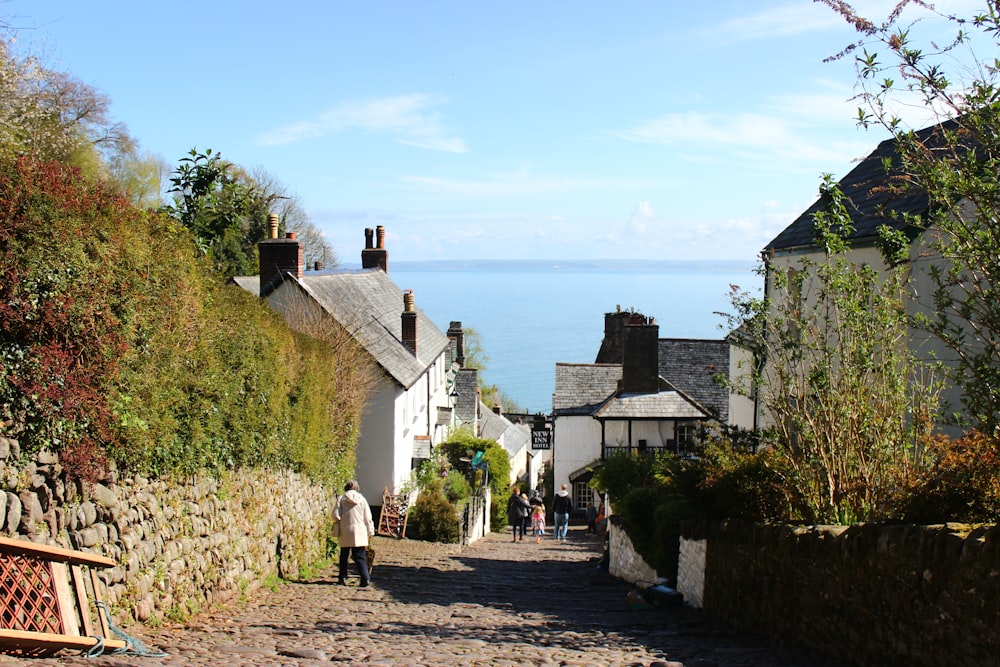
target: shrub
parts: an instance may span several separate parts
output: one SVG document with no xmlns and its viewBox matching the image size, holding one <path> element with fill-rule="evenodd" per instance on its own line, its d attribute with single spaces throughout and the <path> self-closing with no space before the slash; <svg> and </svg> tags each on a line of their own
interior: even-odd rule
<svg viewBox="0 0 1000 667">
<path fill-rule="evenodd" d="M 421 540 L 446 543 L 458 543 L 461 533 L 461 528 L 456 506 L 451 504 L 439 488 L 430 487 L 422 492 L 410 511 L 408 522 L 408 526 L 413 532 L 414 537 Z"/>
<path fill-rule="evenodd" d="M 457 506 L 461 506 L 469 497 L 472 493 L 472 488 L 468 480 L 463 474 L 456 470 L 451 470 L 445 479 L 443 485 L 443 492 L 448 501 Z"/>
<path fill-rule="evenodd" d="M 953 521 L 976 523 L 1000 521 L 1000 444 L 997 440 L 977 431 L 973 431 L 956 440 L 941 438 L 932 445 L 934 464 L 928 469 L 918 474 L 902 509 L 902 518 L 916 523 L 939 523 Z"/>
<path fill-rule="evenodd" d="M 439 445 L 439 450 L 447 459 L 452 469 L 465 473 L 472 478 L 470 461 L 465 459 L 471 459 L 475 452 L 481 451 L 489 473 L 489 483 L 492 493 L 496 495 L 502 494 L 507 487 L 510 474 L 509 457 L 504 449 L 495 441 L 475 437 L 468 429 L 459 429 L 450 435 L 447 441 Z"/>
<path fill-rule="evenodd" d="M 739 518 L 757 521 L 785 521 L 802 518 L 801 502 L 795 495 L 795 485 L 788 482 L 795 472 L 785 459 L 774 450 L 766 450 L 753 454 L 732 449 L 726 442 L 706 444 L 698 463 L 696 487 L 691 495 L 696 498 L 699 512 L 708 518 Z"/>
</svg>

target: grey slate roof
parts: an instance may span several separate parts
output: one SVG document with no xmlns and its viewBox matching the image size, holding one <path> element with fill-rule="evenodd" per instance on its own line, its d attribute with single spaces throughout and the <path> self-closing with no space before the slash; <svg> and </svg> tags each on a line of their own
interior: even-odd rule
<svg viewBox="0 0 1000 667">
<path fill-rule="evenodd" d="M 658 339 L 658 371 L 660 376 L 696 402 L 719 420 L 724 421 L 728 420 L 729 399 L 728 390 L 714 379 L 719 374 L 728 377 L 730 356 L 730 343 L 725 340 L 685 339 Z"/>
<path fill-rule="evenodd" d="M 513 423 L 504 416 L 495 413 L 484 404 L 480 402 L 481 415 L 479 425 L 479 437 L 486 439 L 498 441 L 502 439 L 504 448 L 510 457 L 516 454 L 530 442 L 530 429 L 526 425 Z"/>
<path fill-rule="evenodd" d="M 299 280 L 287 275 L 286 280 L 293 280 L 354 337 L 385 371 L 404 388 L 412 386 L 417 380 L 448 347 L 448 338 L 421 310 L 417 307 L 417 356 L 413 355 L 402 341 L 403 292 L 381 269 L 365 269 L 357 271 L 306 275 Z"/>
<path fill-rule="evenodd" d="M 479 397 L 478 384 L 478 369 L 461 368 L 455 376 L 455 383 L 453 389 L 459 394 L 453 398 L 455 417 L 460 423 L 470 424 L 476 421 L 479 409 L 482 403 Z"/>
<path fill-rule="evenodd" d="M 259 276 L 239 276 L 231 278 L 234 283 L 249 293 L 256 295 L 260 295 L 260 280 Z"/>
<path fill-rule="evenodd" d="M 582 364 L 556 363 L 555 388 L 553 396 L 553 413 L 560 416 L 577 415 L 590 415 L 614 393 L 622 376 L 622 366 L 618 364 Z"/>
<path fill-rule="evenodd" d="M 917 230 L 889 216 L 888 211 L 903 213 L 922 214 L 928 210 L 929 200 L 924 193 L 910 191 L 903 193 L 889 187 L 899 175 L 897 144 L 893 138 L 880 143 L 876 149 L 839 181 L 839 186 L 848 199 L 848 206 L 855 228 L 848 238 L 855 243 L 876 237 L 878 226 L 888 225 L 896 229 L 902 229 L 914 236 Z M 789 250 L 814 247 L 814 231 L 813 216 L 826 205 L 821 197 L 771 241 L 764 250 Z M 932 135 L 944 126 L 953 127 L 951 123 L 928 127 L 916 133 L 921 140 L 929 140 L 933 143 Z M 892 161 L 893 167 L 888 173 L 883 163 L 887 160 Z"/>
<path fill-rule="evenodd" d="M 380 366 L 402 387 L 409 388 L 448 346 L 448 339 L 418 307 L 416 358 L 402 342 L 403 291 L 396 286 L 385 272 L 378 269 L 317 274 L 306 273 L 300 280 L 287 273 L 284 280 L 292 282 L 308 294 L 342 326 L 352 334 Z M 231 278 L 235 284 L 254 295 L 260 295 L 260 276 L 242 276 Z"/>
<path fill-rule="evenodd" d="M 673 390 L 662 390 L 658 393 L 624 394 L 617 395 L 596 411 L 594 418 L 601 419 L 703 419 L 709 416 L 681 394 Z"/>
</svg>

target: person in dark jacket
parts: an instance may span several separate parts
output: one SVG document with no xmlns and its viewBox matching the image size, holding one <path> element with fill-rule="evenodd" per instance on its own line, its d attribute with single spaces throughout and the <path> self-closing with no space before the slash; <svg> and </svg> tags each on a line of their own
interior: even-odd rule
<svg viewBox="0 0 1000 667">
<path fill-rule="evenodd" d="M 567 535 L 570 514 L 573 509 L 573 503 L 568 491 L 566 484 L 562 484 L 554 499 L 553 504 L 555 535 L 556 539 L 560 542 L 565 542 Z"/>
<path fill-rule="evenodd" d="M 512 528 L 513 542 L 524 538 L 526 521 L 530 514 L 530 506 L 527 500 L 520 492 L 519 487 L 514 487 L 508 503 L 507 510 L 508 521 Z"/>
</svg>

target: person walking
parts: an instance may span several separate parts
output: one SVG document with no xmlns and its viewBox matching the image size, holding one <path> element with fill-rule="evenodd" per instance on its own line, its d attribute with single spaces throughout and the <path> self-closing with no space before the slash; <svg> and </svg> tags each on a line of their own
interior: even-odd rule
<svg viewBox="0 0 1000 667">
<path fill-rule="evenodd" d="M 353 560 L 361 580 L 360 587 L 368 587 L 372 581 L 367 561 L 367 548 L 370 537 L 374 536 L 375 528 L 370 507 L 365 497 L 361 494 L 357 480 L 350 480 L 344 486 L 345 493 L 338 500 L 334 513 L 334 518 L 337 525 L 337 535 L 340 552 L 338 585 L 346 585 L 349 558 Z"/>
<path fill-rule="evenodd" d="M 508 521 L 512 528 L 512 541 L 523 540 L 528 516 L 530 515 L 530 506 L 524 495 L 520 493 L 520 488 L 515 486 L 512 491 L 507 507 L 507 515 Z"/>
<path fill-rule="evenodd" d="M 536 537 L 536 543 L 540 543 L 541 539 L 545 531 L 545 509 L 543 504 L 534 504 L 531 518 L 533 531 Z"/>
<path fill-rule="evenodd" d="M 566 542 L 570 514 L 573 509 L 573 503 L 568 491 L 566 484 L 562 484 L 559 491 L 556 494 L 553 503 L 554 521 L 555 537 L 560 542 Z"/>
</svg>

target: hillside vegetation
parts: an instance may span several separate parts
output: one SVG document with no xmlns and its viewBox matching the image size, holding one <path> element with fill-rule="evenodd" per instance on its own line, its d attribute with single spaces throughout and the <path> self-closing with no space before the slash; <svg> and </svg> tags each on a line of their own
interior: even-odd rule
<svg viewBox="0 0 1000 667">
<path fill-rule="evenodd" d="M 259 299 L 219 280 L 196 251 L 191 235 L 170 218 L 133 207 L 127 200 L 68 164 L 4 157 L 0 159 L 0 413 L 5 433 L 19 440 L 24 453 L 45 449 L 59 452 L 72 472 L 91 479 L 103 477 L 109 463 L 146 476 L 261 465 L 286 465 L 321 480 L 340 481 L 353 467 L 353 449 L 364 393 L 350 383 L 365 380 L 355 350 L 294 332 Z M 355 359 L 345 370 L 344 357 Z"/>
</svg>

